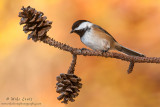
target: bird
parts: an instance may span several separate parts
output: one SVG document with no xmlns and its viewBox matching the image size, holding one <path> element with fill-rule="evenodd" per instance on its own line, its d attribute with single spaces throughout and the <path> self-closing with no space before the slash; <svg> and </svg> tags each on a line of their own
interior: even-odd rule
<svg viewBox="0 0 160 107">
<path fill-rule="evenodd" d="M 133 56 L 145 57 L 145 55 L 141 53 L 134 51 L 123 46 L 116 41 L 113 36 L 101 27 L 95 24 L 94 24 L 87 20 L 79 20 L 75 22 L 74 22 L 72 26 L 72 29 L 70 33 L 75 33 L 79 35 L 80 37 L 81 42 L 85 45 L 93 50 L 101 51 L 104 52 L 108 52 L 110 50 L 116 50 L 125 54 Z M 83 49 L 85 49 L 84 47 Z"/>
</svg>

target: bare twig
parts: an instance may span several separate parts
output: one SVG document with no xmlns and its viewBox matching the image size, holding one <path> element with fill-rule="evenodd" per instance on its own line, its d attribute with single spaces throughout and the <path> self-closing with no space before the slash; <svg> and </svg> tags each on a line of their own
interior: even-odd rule
<svg viewBox="0 0 160 107">
<path fill-rule="evenodd" d="M 87 50 L 82 50 L 79 48 L 74 48 L 70 46 L 57 41 L 47 36 L 44 38 L 40 40 L 43 41 L 45 43 L 51 45 L 49 46 L 53 46 L 62 50 L 67 51 L 73 54 L 77 55 L 92 56 L 99 56 L 108 58 L 108 57 L 112 58 L 121 59 L 121 60 L 130 62 L 134 61 L 136 63 L 160 63 L 160 57 L 145 57 L 131 56 L 119 53 L 111 52 L 106 52 L 106 53 L 99 51 L 90 50 L 86 49 Z"/>
<path fill-rule="evenodd" d="M 74 74 L 75 68 L 77 57 L 77 55 L 73 54 L 73 59 L 70 66 L 68 70 L 68 74 Z"/>
<path fill-rule="evenodd" d="M 131 61 L 129 67 L 127 71 L 129 75 L 133 70 L 134 64 L 134 61 Z"/>
</svg>

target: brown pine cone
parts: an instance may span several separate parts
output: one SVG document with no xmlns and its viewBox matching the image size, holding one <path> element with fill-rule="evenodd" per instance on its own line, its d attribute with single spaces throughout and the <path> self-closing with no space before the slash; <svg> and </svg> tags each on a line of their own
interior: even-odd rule
<svg viewBox="0 0 160 107">
<path fill-rule="evenodd" d="M 37 11 L 33 8 L 32 8 L 29 6 L 26 8 L 23 7 L 21 8 L 22 12 L 19 12 L 19 17 L 22 17 L 20 23 L 20 25 L 25 24 L 23 27 L 23 31 L 26 33 L 30 32 L 32 33 L 28 34 L 28 39 L 33 38 L 31 39 L 35 41 L 40 40 L 44 38 L 51 27 L 52 22 L 47 20 L 46 21 L 47 17 L 42 15 L 44 14 L 43 13 L 39 11 Z"/>
<path fill-rule="evenodd" d="M 58 97 L 57 98 L 58 100 L 62 100 L 62 99 L 64 100 L 60 103 L 63 103 L 68 104 L 68 101 L 74 102 L 75 100 L 73 99 L 79 95 L 78 92 L 81 90 L 79 90 L 82 86 L 81 82 L 80 84 L 81 79 L 75 75 L 73 74 L 67 74 L 61 73 L 59 77 L 58 75 L 57 78 L 58 83 L 56 84 L 57 90 L 56 88 L 57 93 L 58 93 L 62 94 Z"/>
</svg>

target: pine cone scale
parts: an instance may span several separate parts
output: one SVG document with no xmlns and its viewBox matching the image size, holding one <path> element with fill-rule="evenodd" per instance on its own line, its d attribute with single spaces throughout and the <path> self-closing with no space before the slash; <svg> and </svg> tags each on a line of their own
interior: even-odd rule
<svg viewBox="0 0 160 107">
<path fill-rule="evenodd" d="M 20 25 L 25 24 L 23 28 L 23 30 L 25 33 L 29 33 L 28 35 L 28 39 L 31 39 L 32 37 L 32 40 L 37 41 L 42 39 L 46 37 L 47 36 L 47 32 L 51 29 L 51 24 L 53 24 L 49 21 L 45 19 L 47 19 L 47 17 L 42 15 L 45 15 L 42 12 L 38 11 L 37 11 L 33 8 L 32 8 L 29 6 L 25 8 L 23 7 L 21 8 L 22 12 L 19 12 L 19 15 L 17 16 L 22 17 L 20 23 Z"/>
<path fill-rule="evenodd" d="M 63 101 L 60 102 L 63 103 L 68 104 L 68 101 L 74 102 L 75 100 L 73 99 L 79 95 L 78 93 L 80 90 L 78 89 L 82 88 L 79 86 L 83 84 L 79 83 L 81 80 L 80 78 L 73 74 L 67 74 L 61 73 L 59 77 L 58 75 L 57 78 L 58 83 L 56 84 L 57 86 L 57 90 L 58 90 L 57 92 L 61 94 L 57 99 L 60 100 L 64 99 L 63 100 Z M 63 99 L 62 97 L 60 96 L 63 95 L 64 95 Z"/>
</svg>

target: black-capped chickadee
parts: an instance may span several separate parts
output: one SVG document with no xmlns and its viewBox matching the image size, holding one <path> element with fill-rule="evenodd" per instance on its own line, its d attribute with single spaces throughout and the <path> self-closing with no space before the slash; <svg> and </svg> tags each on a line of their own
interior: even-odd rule
<svg viewBox="0 0 160 107">
<path fill-rule="evenodd" d="M 80 20 L 76 21 L 72 26 L 72 30 L 71 33 L 73 33 L 73 32 L 79 35 L 81 40 L 85 45 L 94 50 L 104 51 L 107 52 L 109 50 L 117 50 L 124 53 L 129 55 L 136 56 L 144 57 L 145 55 L 142 54 L 129 49 L 125 47 L 124 47 L 117 42 L 113 37 L 111 34 L 110 34 L 105 30 L 99 26 L 92 23 L 86 20 Z"/>
</svg>

